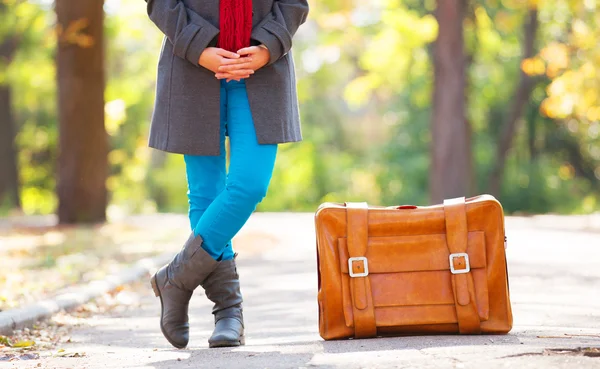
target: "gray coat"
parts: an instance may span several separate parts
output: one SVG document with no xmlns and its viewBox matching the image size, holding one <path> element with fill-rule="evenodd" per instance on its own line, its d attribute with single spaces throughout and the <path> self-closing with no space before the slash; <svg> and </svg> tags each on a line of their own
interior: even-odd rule
<svg viewBox="0 0 600 369">
<path fill-rule="evenodd" d="M 214 73 L 200 66 L 198 62 L 201 53 L 207 47 L 216 45 L 216 40 L 219 33 L 219 0 L 146 0 L 148 16 L 165 35 L 159 60 L 155 106 L 151 124 L 149 143 L 151 147 L 169 152 L 196 155 L 220 155 L 220 81 L 215 78 Z M 294 63 L 290 50 L 292 46 L 292 38 L 301 24 L 305 22 L 309 9 L 307 0 L 253 0 L 253 18 L 252 45 L 264 44 L 270 51 L 270 62 L 245 81 L 258 141 L 262 144 L 269 144 L 300 141 L 302 139 L 297 96 Z"/>
</svg>

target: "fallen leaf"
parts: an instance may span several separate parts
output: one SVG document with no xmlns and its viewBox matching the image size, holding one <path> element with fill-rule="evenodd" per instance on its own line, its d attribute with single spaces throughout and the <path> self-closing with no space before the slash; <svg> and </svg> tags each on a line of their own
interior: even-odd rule
<svg viewBox="0 0 600 369">
<path fill-rule="evenodd" d="M 6 346 L 12 347 L 12 343 L 8 337 L 4 336 L 0 336 L 0 343 Z"/>
<path fill-rule="evenodd" d="M 34 346 L 35 345 L 35 341 L 29 340 L 22 340 L 24 341 L 19 341 L 13 344 L 12 347 L 18 348 L 22 348 Z"/>
<path fill-rule="evenodd" d="M 584 348 L 581 350 L 584 356 L 593 357 L 600 357 L 600 348 L 596 348 L 593 347 L 589 348 Z"/>
<path fill-rule="evenodd" d="M 125 290 L 126 287 L 124 285 L 120 285 L 116 287 L 116 288 L 109 292 L 109 294 L 113 295 L 118 293 L 124 290 Z"/>
<path fill-rule="evenodd" d="M 600 349 L 596 348 L 588 347 L 580 347 L 576 348 L 568 348 L 560 349 L 562 348 L 554 349 L 544 349 L 544 355 L 549 356 L 563 355 L 570 356 L 579 356 L 596 357 L 600 357 Z"/>
<path fill-rule="evenodd" d="M 64 357 L 75 358 L 84 357 L 85 355 L 85 353 L 71 352 L 66 352 L 65 353 L 63 349 L 62 352 L 54 356 L 59 357 Z"/>
</svg>

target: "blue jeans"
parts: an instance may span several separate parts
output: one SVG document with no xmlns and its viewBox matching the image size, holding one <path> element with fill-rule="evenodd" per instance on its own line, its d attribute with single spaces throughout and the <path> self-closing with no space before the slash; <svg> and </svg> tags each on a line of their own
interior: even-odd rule
<svg viewBox="0 0 600 369">
<path fill-rule="evenodd" d="M 190 223 L 195 235 L 200 235 L 203 239 L 203 249 L 216 260 L 228 260 L 234 257 L 231 240 L 243 226 L 257 206 L 266 195 L 273 171 L 278 146 L 274 144 L 258 144 L 244 80 L 227 82 L 222 79 L 220 92 L 221 103 L 220 156 L 204 156 L 184 155 L 188 186 L 189 212 Z M 229 173 L 226 170 L 225 132 L 230 137 L 230 154 Z"/>
</svg>

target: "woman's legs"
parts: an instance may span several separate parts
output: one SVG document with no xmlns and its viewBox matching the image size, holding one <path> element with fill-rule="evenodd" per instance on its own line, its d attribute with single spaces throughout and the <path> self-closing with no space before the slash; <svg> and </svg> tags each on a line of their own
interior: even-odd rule
<svg viewBox="0 0 600 369">
<path fill-rule="evenodd" d="M 277 150 L 277 144 L 264 145 L 258 143 L 247 95 L 245 83 L 233 81 L 224 84 L 227 96 L 226 101 L 227 126 L 231 147 L 231 154 L 229 171 L 224 188 L 203 213 L 194 229 L 195 234 L 201 236 L 204 242 L 203 246 L 210 255 L 221 255 L 226 249 L 227 244 L 243 226 L 257 206 L 266 195 L 274 167 Z"/>
<path fill-rule="evenodd" d="M 221 93 L 220 150 L 220 156 L 206 156 L 184 155 L 186 167 L 186 174 L 188 186 L 188 197 L 189 209 L 188 214 L 192 231 L 193 231 L 204 213 L 208 207 L 220 193 L 224 190 L 226 182 L 226 162 L 225 137 L 227 114 L 227 93 L 223 85 L 220 92 Z M 234 253 L 230 239 L 223 250 L 218 250 L 209 248 L 203 243 L 203 248 L 216 260 L 228 260 L 233 259 Z"/>
<path fill-rule="evenodd" d="M 266 194 L 274 166 L 277 149 L 277 145 L 258 145 L 244 82 L 222 83 L 222 114 L 224 118 L 221 123 L 221 155 L 217 157 L 197 156 L 185 156 L 189 200 L 190 204 L 189 217 L 194 231 L 182 249 L 171 262 L 159 270 L 151 279 L 152 287 L 161 304 L 161 329 L 166 338 L 176 347 L 181 348 L 186 346 L 189 340 L 188 305 L 194 289 L 201 285 L 205 289 L 206 295 L 214 304 L 215 329 L 209 341 L 209 347 L 239 346 L 244 344 L 244 326 L 239 278 L 230 241 L 241 228 Z M 231 143 L 231 160 L 228 177 L 225 175 L 225 120 Z"/>
<path fill-rule="evenodd" d="M 232 250 L 230 259 L 228 243 L 243 226 L 267 192 L 275 161 L 277 145 L 259 145 L 257 140 L 244 82 L 221 82 L 225 90 L 222 99 L 226 108 L 222 113 L 226 118 L 231 147 L 229 173 L 226 177 L 224 187 L 207 208 L 193 214 L 203 213 L 194 228 L 194 235 L 201 236 L 203 249 L 214 258 L 223 255 L 217 266 L 201 284 L 208 298 L 214 303 L 213 312 L 215 320 L 215 328 L 209 340 L 209 347 L 222 347 L 244 345 L 244 329 L 242 305 L 243 300 L 240 288 L 239 278 Z M 215 191 L 214 181 L 221 181 L 223 171 L 214 169 L 212 182 L 199 187 L 191 186 L 192 195 L 197 191 L 206 191 L 198 198 L 194 198 L 195 203 L 205 203 L 208 198 L 205 193 Z M 190 163 L 195 160 L 201 161 L 200 167 L 207 168 L 211 166 L 205 162 L 219 161 L 217 168 L 221 168 L 224 163 L 224 137 L 222 137 L 221 146 L 222 159 L 207 158 L 188 160 L 190 169 L 195 165 Z M 192 173 L 188 175 L 192 182 L 196 182 L 196 174 Z M 226 131 L 223 125 L 221 131 Z"/>
<path fill-rule="evenodd" d="M 193 230 L 208 207 L 216 197 L 225 187 L 226 176 L 225 159 L 225 155 L 215 156 L 200 156 L 184 155 L 186 167 L 186 174 L 188 186 L 188 192 L 187 192 L 189 207 L 188 215 L 190 220 L 191 229 Z"/>
<path fill-rule="evenodd" d="M 199 156 L 185 155 L 186 170 L 188 186 L 189 217 L 192 231 L 208 207 L 225 187 L 226 176 L 225 161 L 225 154 L 218 156 Z M 233 259 L 234 253 L 230 240 L 223 249 L 218 250 L 204 246 L 202 247 L 216 260 L 228 260 Z"/>
</svg>

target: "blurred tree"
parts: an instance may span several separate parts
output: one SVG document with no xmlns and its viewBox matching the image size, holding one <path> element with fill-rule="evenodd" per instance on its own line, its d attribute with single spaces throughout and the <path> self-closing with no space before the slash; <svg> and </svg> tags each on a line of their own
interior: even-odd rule
<svg viewBox="0 0 600 369">
<path fill-rule="evenodd" d="M 469 195 L 471 191 L 470 186 L 472 181 L 470 129 L 465 114 L 465 94 L 466 82 L 465 65 L 468 61 L 465 55 L 463 33 L 463 24 L 466 12 L 466 0 L 439 0 L 435 14 L 439 27 L 438 37 L 434 44 L 433 60 L 434 70 L 434 84 L 431 128 L 432 132 L 431 151 L 430 181 L 429 185 L 431 201 L 438 204 L 446 198 Z"/>
<path fill-rule="evenodd" d="M 16 130 L 13 114 L 12 103 L 12 89 L 9 83 L 3 82 L 0 85 L 0 198 L 0 207 L 13 207 L 20 208 L 21 204 L 19 189 L 19 184 L 17 164 L 17 156 L 15 144 Z M 13 30 L 2 30 L 0 37 L 0 65 L 4 71 L 12 62 L 19 46 L 20 35 Z M 0 20 L 4 23 L 8 23 L 9 8 L 5 2 L 0 2 Z M 0 78 L 0 82 L 6 79 Z"/>
<path fill-rule="evenodd" d="M 104 124 L 104 79 L 103 0 L 74 1 L 64 0 L 57 0 L 55 7 L 57 17 L 58 41 L 57 71 L 59 94 L 59 111 L 60 131 L 57 192 L 59 200 L 58 214 L 60 223 L 99 222 L 105 220 L 107 200 L 106 180 L 108 175 L 108 137 Z"/>
<path fill-rule="evenodd" d="M 534 80 L 525 72 L 521 70 L 518 84 L 510 105 L 509 110 L 497 141 L 496 159 L 492 169 L 488 183 L 489 187 L 488 192 L 499 197 L 507 157 L 517 130 L 518 121 L 522 118 L 526 106 L 534 86 Z M 527 19 L 524 26 L 523 39 L 523 60 L 526 60 L 534 56 L 535 52 L 534 44 L 537 35 L 538 25 L 538 12 L 535 6 L 529 12 Z"/>
<path fill-rule="evenodd" d="M 310 18 L 293 40 L 305 143 L 282 146 L 269 194 L 258 210 L 313 210 L 320 202 L 357 200 L 384 204 L 429 203 L 434 75 L 432 42 L 437 38 L 436 0 L 388 0 L 367 2 L 360 0 L 321 0 L 312 6 Z M 469 0 L 463 17 L 466 127 L 472 138 L 473 192 L 489 192 L 491 172 L 498 166 L 497 153 L 507 122 L 515 123 L 502 171 L 499 197 L 507 212 L 590 212 L 599 209 L 600 187 L 600 59 L 597 44 L 600 34 L 598 2 L 569 0 Z M 184 164 L 180 156 L 153 152 L 147 148 L 147 132 L 154 99 L 156 62 L 163 36 L 149 20 L 140 0 L 109 0 L 104 3 L 106 52 L 105 126 L 110 140 L 108 189 L 110 196 L 108 215 L 155 211 L 183 211 L 187 208 Z M 57 210 L 56 165 L 59 147 L 55 74 L 55 13 L 50 0 L 0 0 L 8 6 L 8 14 L 0 14 L 0 43 L 11 34 L 23 34 L 11 64 L 0 62 L 0 85 L 11 86 L 23 210 L 26 214 L 51 213 Z M 532 5 L 538 7 L 538 26 L 533 57 L 523 59 L 524 40 Z M 524 71 L 532 82 L 530 95 L 518 94 Z M 86 45 L 85 32 L 76 32 L 74 42 Z"/>
<path fill-rule="evenodd" d="M 0 206 L 14 207 L 19 208 L 21 205 L 19 191 L 19 185 L 17 165 L 17 156 L 15 146 L 16 129 L 13 117 L 12 104 L 12 89 L 10 85 L 6 84 L 0 84 L 0 185 Z M 0 58 L 2 62 L 7 64 L 11 61 L 17 46 L 17 40 L 13 37 L 9 37 L 0 43 Z M 4 5 L 0 4 L 0 12 Z"/>
</svg>

